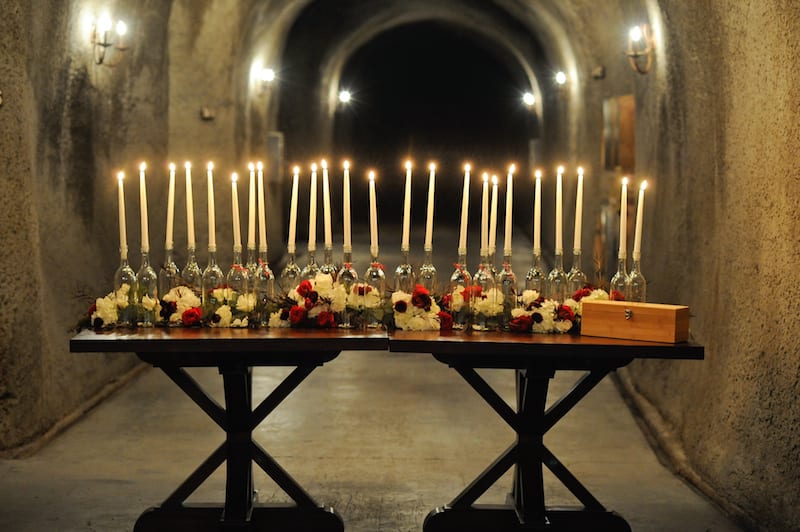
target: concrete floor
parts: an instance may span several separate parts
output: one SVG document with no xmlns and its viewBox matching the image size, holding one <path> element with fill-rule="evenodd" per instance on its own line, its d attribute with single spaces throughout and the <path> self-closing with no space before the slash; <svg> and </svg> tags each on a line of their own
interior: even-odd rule
<svg viewBox="0 0 800 532">
<path fill-rule="evenodd" d="M 334 506 L 350 531 L 419 531 L 425 516 L 432 508 L 447 503 L 514 439 L 510 430 L 456 373 L 425 355 L 390 354 L 386 352 L 344 352 L 333 362 L 317 370 L 258 428 L 256 438 L 318 501 Z M 223 439 L 219 429 L 159 370 L 149 370 L 128 387 L 98 407 L 31 459 L 0 461 L 0 531 L 130 531 L 140 512 L 165 498 Z M 635 532 L 739 531 L 703 497 L 659 464 L 612 383 L 607 378 L 547 435 L 546 444 L 607 507 L 625 516 Z M 254 375 L 254 396 L 263 398 L 289 370 L 281 368 L 258 368 Z M 223 495 L 224 471 L 222 467 L 190 500 L 198 502 L 219 502 Z M 481 372 L 508 401 L 514 397 L 513 373 L 498 370 Z M 257 469 L 256 482 L 260 501 L 281 501 L 289 499 Z M 202 368 L 191 373 L 221 401 L 221 379 L 215 371 Z M 546 476 L 549 504 L 575 504 L 568 492 L 552 477 Z M 511 484 L 509 473 L 479 502 L 502 502 Z M 553 380 L 550 400 L 566 392 L 578 374 L 566 373 Z"/>
</svg>

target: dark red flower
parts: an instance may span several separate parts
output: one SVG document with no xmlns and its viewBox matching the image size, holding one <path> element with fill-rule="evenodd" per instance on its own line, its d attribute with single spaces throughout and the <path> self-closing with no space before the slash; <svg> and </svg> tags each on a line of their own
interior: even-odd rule
<svg viewBox="0 0 800 532">
<path fill-rule="evenodd" d="M 482 297 L 482 287 L 479 285 L 476 285 L 465 288 L 463 295 L 464 299 L 468 300 L 471 298 L 476 299 Z"/>
<path fill-rule="evenodd" d="M 182 321 L 185 326 L 191 326 L 199 324 L 202 317 L 202 311 L 200 307 L 193 307 L 184 311 L 181 316 Z"/>
<path fill-rule="evenodd" d="M 509 329 L 513 332 L 530 332 L 533 322 L 533 318 L 526 315 L 522 315 L 518 317 L 513 319 L 509 323 Z M 539 315 L 540 320 L 542 315 Z"/>
<path fill-rule="evenodd" d="M 576 290 L 572 296 L 572 299 L 578 302 L 584 297 L 585 297 L 591 294 L 592 290 L 589 286 Z"/>
<path fill-rule="evenodd" d="M 304 302 L 305 309 L 310 310 L 312 307 L 313 309 L 314 304 L 311 299 L 307 297 Z"/>
<path fill-rule="evenodd" d="M 424 309 L 429 312 L 432 302 L 429 291 L 423 286 L 418 284 L 415 288 L 412 294 L 411 302 L 415 307 Z"/>
<path fill-rule="evenodd" d="M 299 295 L 304 298 L 308 297 L 308 295 L 313 289 L 310 280 L 303 280 L 298 286 L 296 290 Z"/>
<path fill-rule="evenodd" d="M 99 318 L 95 318 L 92 324 L 95 329 L 100 329 L 103 327 L 104 323 L 102 319 L 102 318 L 97 317 Z"/>
<path fill-rule="evenodd" d="M 444 311 L 439 311 L 438 315 L 440 323 L 440 330 L 445 331 L 452 330 L 453 326 L 453 320 L 452 315 Z"/>
<path fill-rule="evenodd" d="M 306 309 L 297 305 L 293 305 L 289 311 L 289 317 L 291 324 L 295 325 L 300 323 L 306 316 Z"/>
<path fill-rule="evenodd" d="M 558 307 L 557 314 L 558 318 L 562 320 L 574 321 L 575 317 L 574 313 L 571 307 L 565 305 L 561 305 Z"/>
<path fill-rule="evenodd" d="M 402 313 L 406 312 L 407 308 L 407 302 L 403 300 L 398 300 L 394 305 L 394 311 Z"/>
<path fill-rule="evenodd" d="M 289 320 L 290 316 L 290 311 L 287 309 L 282 309 L 281 312 L 280 316 L 280 320 L 285 321 Z"/>
<path fill-rule="evenodd" d="M 372 287 L 367 285 L 359 285 L 357 289 L 357 293 L 359 296 L 363 296 L 367 294 L 372 291 Z"/>
<path fill-rule="evenodd" d="M 451 308 L 452 298 L 452 294 L 448 293 L 449 294 L 445 294 L 442 298 L 441 305 L 444 308 L 450 309 Z"/>
<path fill-rule="evenodd" d="M 319 327 L 325 328 L 329 328 L 335 326 L 335 322 L 334 313 L 326 311 L 321 311 L 317 316 L 316 322 Z"/>
<path fill-rule="evenodd" d="M 624 294 L 616 290 L 611 290 L 610 296 L 610 300 L 619 301 L 624 301 L 625 299 Z"/>
<path fill-rule="evenodd" d="M 306 297 L 313 303 L 311 304 L 316 304 L 319 298 L 319 295 L 317 291 L 312 291 L 308 293 Z"/>
<path fill-rule="evenodd" d="M 540 312 L 534 312 L 531 316 L 532 321 L 535 323 L 541 323 L 544 319 Z"/>
<path fill-rule="evenodd" d="M 166 320 L 168 320 L 171 315 L 177 310 L 177 302 L 173 301 L 167 301 L 161 300 L 161 307 L 160 316 Z"/>
</svg>

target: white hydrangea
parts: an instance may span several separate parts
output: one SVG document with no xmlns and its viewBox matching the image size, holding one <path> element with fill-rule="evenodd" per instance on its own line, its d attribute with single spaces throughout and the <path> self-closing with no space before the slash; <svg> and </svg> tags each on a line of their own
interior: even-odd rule
<svg viewBox="0 0 800 532">
<path fill-rule="evenodd" d="M 223 305 L 216 310 L 215 314 L 220 318 L 218 322 L 214 323 L 212 322 L 212 326 L 217 327 L 230 327 L 232 322 L 232 313 L 231 308 L 227 305 Z"/>
<path fill-rule="evenodd" d="M 188 309 L 201 306 L 201 301 L 191 288 L 182 285 L 171 289 L 163 298 L 164 301 L 176 303 L 176 309 L 174 313 L 170 315 L 169 320 L 173 324 L 181 321 L 183 313 Z"/>
<path fill-rule="evenodd" d="M 412 295 L 402 291 L 397 291 L 393 293 L 391 298 L 393 307 L 399 302 L 405 302 L 406 306 L 405 312 L 394 311 L 393 315 L 396 328 L 404 330 L 440 330 L 440 323 L 438 315 L 441 309 L 432 299 L 429 311 L 412 305 Z"/>
<path fill-rule="evenodd" d="M 281 317 L 281 310 L 276 312 L 271 312 L 268 323 L 268 327 L 273 328 L 288 328 L 291 324 L 289 320 L 281 320 L 280 315 Z"/>
<path fill-rule="evenodd" d="M 114 292 L 113 292 L 103 298 L 97 298 L 95 304 L 95 310 L 91 317 L 92 324 L 98 318 L 102 320 L 104 326 L 113 325 L 118 321 L 118 305 L 117 298 Z"/>
<path fill-rule="evenodd" d="M 575 311 L 578 315 L 582 315 L 582 303 L 585 301 L 610 300 L 609 293 L 602 289 L 594 289 L 590 294 L 581 298 L 580 302 L 577 302 L 577 307 Z"/>
<path fill-rule="evenodd" d="M 239 294 L 236 303 L 236 308 L 239 312 L 248 313 L 255 309 L 257 299 L 255 294 L 250 293 Z"/>
<path fill-rule="evenodd" d="M 527 307 L 537 300 L 540 296 L 539 292 L 535 290 L 531 290 L 527 289 L 529 290 L 524 290 L 521 297 L 523 306 Z"/>
<path fill-rule="evenodd" d="M 316 278 L 312 281 L 312 285 L 317 292 L 323 297 L 327 297 L 327 293 L 333 290 L 334 283 L 331 274 L 319 273 L 314 277 Z"/>
<path fill-rule="evenodd" d="M 557 302 L 548 298 L 541 305 L 541 307 L 533 310 L 532 315 L 537 313 L 543 317 L 542 321 L 537 323 L 535 318 L 533 323 L 532 328 L 534 333 L 551 333 L 555 328 L 555 315 L 557 307 Z"/>
<path fill-rule="evenodd" d="M 116 305 L 120 309 L 126 309 L 129 303 L 130 291 L 131 288 L 129 284 L 125 283 L 115 292 L 112 292 L 109 296 L 114 300 Z"/>
<path fill-rule="evenodd" d="M 492 288 L 483 293 L 480 298 L 477 298 L 473 303 L 473 311 L 477 314 L 481 314 L 488 317 L 502 314 L 503 308 L 504 297 L 501 291 L 496 288 Z"/>
<path fill-rule="evenodd" d="M 328 297 L 331 301 L 330 307 L 331 311 L 338 313 L 344 311 L 345 309 L 348 296 L 346 289 L 342 284 L 336 283 L 333 288 L 329 293 Z"/>
</svg>

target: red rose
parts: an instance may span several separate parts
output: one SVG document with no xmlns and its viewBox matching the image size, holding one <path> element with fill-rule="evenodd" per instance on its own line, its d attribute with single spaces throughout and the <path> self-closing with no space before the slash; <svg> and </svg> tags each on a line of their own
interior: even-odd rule
<svg viewBox="0 0 800 532">
<path fill-rule="evenodd" d="M 306 298 L 313 289 L 310 280 L 303 280 L 298 286 L 296 290 L 301 297 Z"/>
<path fill-rule="evenodd" d="M 560 305 L 557 311 L 557 315 L 559 319 L 569 321 L 574 321 L 575 317 L 573 310 L 568 306 L 564 305 Z"/>
<path fill-rule="evenodd" d="M 544 319 L 541 313 L 537 312 L 534 312 L 531 316 L 532 321 L 535 323 L 542 323 Z"/>
<path fill-rule="evenodd" d="M 372 287 L 367 285 L 359 285 L 357 289 L 357 295 L 361 296 L 365 296 L 367 294 L 372 291 Z"/>
<path fill-rule="evenodd" d="M 591 294 L 592 290 L 589 286 L 576 290 L 572 296 L 572 299 L 578 302 L 584 297 L 588 296 Z"/>
<path fill-rule="evenodd" d="M 463 296 L 465 300 L 469 300 L 470 298 L 475 299 L 482 297 L 482 287 L 479 285 L 475 285 L 470 287 L 465 288 L 464 294 Z"/>
<path fill-rule="evenodd" d="M 443 295 L 441 303 L 443 308 L 451 309 L 452 298 L 452 294 L 448 293 L 448 294 Z"/>
<path fill-rule="evenodd" d="M 440 323 L 440 330 L 445 331 L 452 330 L 453 326 L 453 320 L 452 315 L 444 311 L 439 311 L 438 315 Z"/>
<path fill-rule="evenodd" d="M 289 317 L 291 324 L 297 325 L 299 323 L 306 317 L 306 309 L 297 305 L 291 307 L 289 313 Z"/>
<path fill-rule="evenodd" d="M 407 302 L 403 300 L 400 300 L 395 303 L 394 307 L 394 311 L 402 313 L 406 312 L 407 308 Z"/>
<path fill-rule="evenodd" d="M 513 319 L 509 323 L 509 329 L 513 332 L 520 332 L 522 333 L 530 331 L 533 323 L 533 319 L 529 316 L 526 315 L 522 315 L 518 317 Z"/>
<path fill-rule="evenodd" d="M 317 326 L 324 328 L 329 328 L 335 325 L 334 313 L 326 311 L 323 311 L 318 314 L 317 319 Z"/>
<path fill-rule="evenodd" d="M 305 309 L 310 310 L 314 305 L 313 301 L 309 298 L 307 296 L 304 303 Z"/>
<path fill-rule="evenodd" d="M 191 326 L 199 324 L 202 317 L 202 311 L 200 307 L 193 307 L 184 311 L 181 316 L 182 321 L 185 326 Z"/>
<path fill-rule="evenodd" d="M 610 296 L 610 300 L 619 301 L 624 301 L 625 299 L 624 294 L 616 290 L 611 290 Z"/>
<path fill-rule="evenodd" d="M 412 294 L 411 302 L 415 307 L 423 309 L 427 311 L 430 309 L 432 302 L 429 291 L 421 285 L 416 285 L 414 292 Z"/>
</svg>

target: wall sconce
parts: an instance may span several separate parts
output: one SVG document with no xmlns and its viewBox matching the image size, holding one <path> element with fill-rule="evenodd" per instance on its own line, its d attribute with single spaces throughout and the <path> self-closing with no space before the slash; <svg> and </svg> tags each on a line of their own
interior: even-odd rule
<svg viewBox="0 0 800 532">
<path fill-rule="evenodd" d="M 645 74 L 649 72 L 652 66 L 653 58 L 653 54 L 655 46 L 654 41 L 649 24 L 645 23 L 631 28 L 629 32 L 627 55 L 630 64 L 633 69 L 640 74 Z"/>
<path fill-rule="evenodd" d="M 116 23 L 115 32 L 117 37 L 114 43 L 111 38 L 112 21 L 108 15 L 102 15 L 99 20 L 93 22 L 92 25 L 90 41 L 93 48 L 95 63 L 99 65 L 110 67 L 114 67 L 120 62 L 122 55 L 120 54 L 115 62 L 106 62 L 106 49 L 113 46 L 118 52 L 124 53 L 128 48 L 125 44 L 124 37 L 127 32 L 127 26 L 124 21 L 120 20 Z"/>
</svg>

